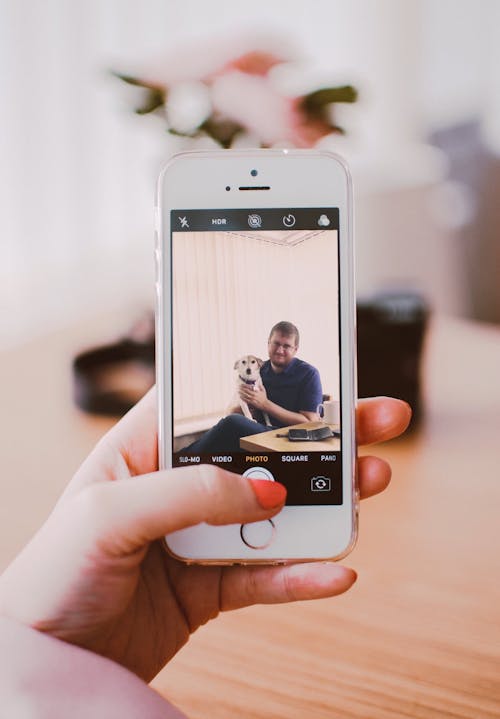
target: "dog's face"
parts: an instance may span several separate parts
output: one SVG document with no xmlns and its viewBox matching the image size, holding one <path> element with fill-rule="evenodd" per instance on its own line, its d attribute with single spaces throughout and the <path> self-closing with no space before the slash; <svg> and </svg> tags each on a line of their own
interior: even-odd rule
<svg viewBox="0 0 500 719">
<path fill-rule="evenodd" d="M 263 360 L 253 355 L 246 355 L 235 361 L 234 368 L 237 371 L 239 377 L 249 382 L 252 382 L 257 380 L 260 374 L 260 368 L 263 364 Z"/>
</svg>

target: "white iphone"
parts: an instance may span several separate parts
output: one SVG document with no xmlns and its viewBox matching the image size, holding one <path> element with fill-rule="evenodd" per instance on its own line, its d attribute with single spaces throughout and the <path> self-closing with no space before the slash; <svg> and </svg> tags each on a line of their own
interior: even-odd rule
<svg viewBox="0 0 500 719">
<path fill-rule="evenodd" d="M 356 369 L 351 180 L 344 161 L 332 153 L 312 150 L 265 149 L 188 152 L 173 156 L 159 176 L 157 204 L 157 376 L 159 411 L 159 451 L 161 468 L 183 467 L 206 462 L 245 476 L 282 482 L 287 488 L 287 504 L 272 520 L 241 525 L 213 526 L 202 524 L 170 534 L 165 539 L 169 553 L 184 561 L 209 564 L 270 563 L 341 558 L 353 548 L 357 530 L 357 496 L 355 472 L 355 423 Z"/>
</svg>

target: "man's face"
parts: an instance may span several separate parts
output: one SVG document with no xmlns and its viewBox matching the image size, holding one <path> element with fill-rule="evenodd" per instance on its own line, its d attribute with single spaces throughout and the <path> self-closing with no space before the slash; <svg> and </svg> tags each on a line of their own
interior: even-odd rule
<svg viewBox="0 0 500 719">
<path fill-rule="evenodd" d="M 282 335 L 284 334 L 274 332 L 268 340 L 268 352 L 269 358 L 274 369 L 278 370 L 284 370 L 295 356 L 297 350 L 296 339 L 295 335 Z"/>
</svg>

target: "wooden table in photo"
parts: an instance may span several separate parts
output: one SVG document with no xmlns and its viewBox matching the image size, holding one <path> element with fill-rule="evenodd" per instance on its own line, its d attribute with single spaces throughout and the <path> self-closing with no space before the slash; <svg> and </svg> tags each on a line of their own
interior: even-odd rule
<svg viewBox="0 0 500 719">
<path fill-rule="evenodd" d="M 342 563 L 357 569 L 358 581 L 347 594 L 329 600 L 277 606 L 259 606 L 224 614 L 200 629 L 155 680 L 154 686 L 193 719 L 490 719 L 500 717 L 500 592 L 499 582 L 500 510 L 500 330 L 463 321 L 435 318 L 427 340 L 424 374 L 426 412 L 421 428 L 398 441 L 361 449 L 361 453 L 377 453 L 392 462 L 392 485 L 384 494 L 361 503 L 359 544 Z M 4 380 L 0 410 L 2 437 L 2 484 L 0 561 L 3 567 L 41 524 L 72 473 L 113 420 L 83 415 L 71 402 L 70 361 L 75 352 L 90 343 L 108 341 L 126 324 L 103 316 L 86 324 L 41 338 L 22 347 L 0 353 L 0 372 Z"/>
<path fill-rule="evenodd" d="M 240 448 L 251 452 L 262 451 L 287 452 L 309 452 L 313 451 L 330 452 L 340 451 L 340 437 L 333 437 L 318 441 L 290 441 L 287 437 L 279 436 L 285 434 L 291 429 L 315 429 L 328 426 L 333 430 L 338 430 L 338 425 L 327 425 L 320 421 L 315 422 L 306 422 L 279 429 L 274 429 L 269 431 L 243 437 L 240 440 Z"/>
</svg>

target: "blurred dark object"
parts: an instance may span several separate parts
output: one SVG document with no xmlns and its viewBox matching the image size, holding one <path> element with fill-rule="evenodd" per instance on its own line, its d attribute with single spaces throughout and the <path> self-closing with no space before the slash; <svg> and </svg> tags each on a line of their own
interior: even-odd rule
<svg viewBox="0 0 500 719">
<path fill-rule="evenodd" d="M 464 282 L 467 294 L 467 315 L 481 321 L 500 323 L 500 285 L 498 278 L 500 271 L 500 159 L 497 152 L 488 148 L 483 138 L 482 124 L 480 120 L 473 120 L 435 131 L 429 138 L 430 142 L 441 149 L 448 158 L 449 166 L 448 179 L 460 183 L 469 191 L 471 198 L 472 210 L 466 223 L 460 229 L 458 238 L 461 248 Z"/>
<path fill-rule="evenodd" d="M 358 374 L 358 397 L 385 395 L 402 399 L 409 403 L 413 411 L 411 427 L 416 427 L 422 417 L 423 412 L 421 392 L 420 370 L 423 344 L 430 309 L 420 295 L 411 293 L 387 293 L 374 296 L 368 299 L 358 299 L 357 308 Z"/>
<path fill-rule="evenodd" d="M 133 327 L 129 336 L 115 343 L 88 350 L 79 354 L 73 362 L 74 400 L 82 410 L 92 413 L 113 416 L 120 416 L 126 413 L 147 391 L 155 382 L 155 347 L 153 318 L 148 315 Z"/>
</svg>

